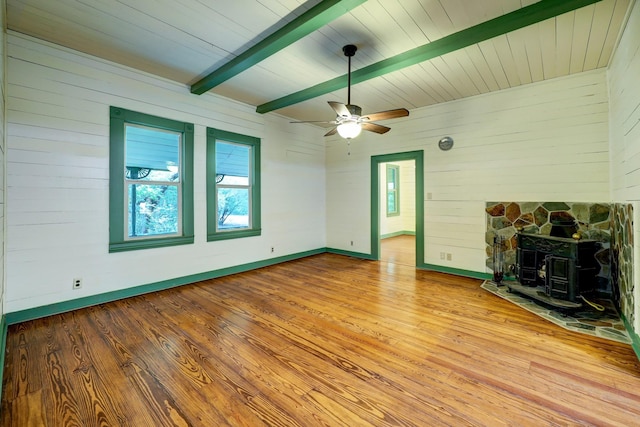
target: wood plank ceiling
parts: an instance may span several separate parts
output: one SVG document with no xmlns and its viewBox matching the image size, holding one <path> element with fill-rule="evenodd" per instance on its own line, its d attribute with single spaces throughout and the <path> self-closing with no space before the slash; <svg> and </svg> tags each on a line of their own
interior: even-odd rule
<svg viewBox="0 0 640 427">
<path fill-rule="evenodd" d="M 184 84 L 186 92 L 195 83 L 323 2 L 318 0 L 236 0 L 232 1 L 176 0 L 169 1 L 139 0 L 133 2 L 121 0 L 7 0 L 7 28 L 12 30 L 141 70 Z M 357 84 L 352 87 L 352 101 L 362 107 L 365 113 L 403 107 L 411 109 L 590 70 L 607 66 L 633 0 L 603 0 L 558 16 Z M 351 63 L 354 71 L 538 2 L 527 0 L 344 0 L 343 7 L 348 11 L 215 87 L 210 91 L 254 106 L 258 106 L 343 75 L 347 72 L 347 61 L 341 49 L 344 44 L 357 44 L 358 50 Z M 275 111 L 296 120 L 332 120 L 335 116 L 326 101 L 346 102 L 346 89 L 340 89 Z"/>
</svg>

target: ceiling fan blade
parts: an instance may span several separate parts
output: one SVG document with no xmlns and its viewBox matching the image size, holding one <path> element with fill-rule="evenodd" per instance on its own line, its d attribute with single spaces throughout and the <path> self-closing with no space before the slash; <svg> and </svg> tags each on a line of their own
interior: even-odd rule
<svg viewBox="0 0 640 427">
<path fill-rule="evenodd" d="M 336 127 L 332 129 L 323 136 L 327 137 L 325 136 L 330 136 L 336 134 L 337 132 L 337 127 Z"/>
<path fill-rule="evenodd" d="M 383 120 L 401 117 L 409 116 L 409 111 L 404 108 L 389 110 L 365 115 L 360 119 L 370 121 L 374 121 Z"/>
<path fill-rule="evenodd" d="M 365 123 L 361 123 L 362 129 L 380 134 L 384 134 L 390 130 L 390 128 L 385 126 L 374 123 L 373 123 L 363 122 Z"/>
<path fill-rule="evenodd" d="M 291 121 L 288 123 L 308 123 L 325 124 L 332 124 L 334 125 L 338 123 L 334 120 L 335 121 Z"/>
<path fill-rule="evenodd" d="M 345 117 L 351 117 L 351 114 L 348 108 L 347 108 L 345 104 L 338 102 L 332 101 L 328 101 L 328 102 L 331 107 L 336 113 L 338 116 Z"/>
</svg>

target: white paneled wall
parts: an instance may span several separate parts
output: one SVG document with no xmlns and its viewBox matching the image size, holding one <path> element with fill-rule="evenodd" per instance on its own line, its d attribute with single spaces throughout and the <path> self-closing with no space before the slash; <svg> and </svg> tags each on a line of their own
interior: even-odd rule
<svg viewBox="0 0 640 427">
<path fill-rule="evenodd" d="M 400 162 L 400 190 L 401 192 L 400 197 L 402 225 L 403 231 L 416 232 L 415 223 L 416 214 L 415 193 L 415 160 Z"/>
<path fill-rule="evenodd" d="M 190 94 L 187 87 L 102 60 L 13 33 L 8 34 L 8 58 L 7 253 L 6 311 L 10 312 L 190 275 L 325 247 L 325 152 L 323 140 L 306 125 L 292 126 L 282 116 L 256 114 L 252 107 L 209 94 L 200 96 Z M 109 109 L 111 105 L 195 124 L 195 244 L 184 246 L 108 254 L 108 217 Z M 261 138 L 262 208 L 262 236 L 206 243 L 205 154 L 205 131 L 208 126 Z M 72 290 L 71 281 L 76 277 L 82 277 L 83 289 Z"/>
<path fill-rule="evenodd" d="M 640 86 L 639 82 L 640 70 L 640 4 L 636 2 L 608 72 L 610 106 L 611 181 L 611 190 L 613 201 L 619 201 L 640 200 Z"/>
<path fill-rule="evenodd" d="M 351 143 L 349 156 L 346 142 L 336 137 L 328 141 L 327 157 L 328 217 L 327 246 L 348 250 L 348 243 L 351 239 L 358 244 L 357 250 L 370 254 L 368 213 L 370 206 L 370 156 L 424 149 L 425 175 L 425 263 L 479 272 L 485 272 L 485 202 L 495 200 L 568 201 L 608 201 L 608 107 L 605 70 L 598 70 L 414 110 L 409 118 L 386 122 L 393 129 L 386 135 L 365 133 Z M 438 149 L 437 140 L 447 135 L 455 139 L 454 148 L 445 152 Z M 452 253 L 452 261 L 440 261 L 440 252 Z"/>
<path fill-rule="evenodd" d="M 364 133 L 351 143 L 350 153 L 345 141 L 338 138 L 327 140 L 327 162 L 326 166 L 327 184 L 327 202 L 326 213 L 327 235 L 327 247 L 363 253 L 370 253 L 371 210 L 371 198 L 370 192 L 371 186 L 370 155 L 360 148 L 367 145 L 367 140 L 370 136 Z M 354 246 L 349 246 L 352 241 Z M 322 135 L 319 129 L 317 132 Z"/>
<path fill-rule="evenodd" d="M 6 109 L 6 73 L 5 69 L 6 61 L 6 34 L 5 30 L 6 26 L 6 0 L 0 0 L 0 87 L 0 188 L 0 317 L 4 315 L 5 295 L 5 242 L 6 218 L 5 213 L 6 209 L 5 196 L 6 145 L 5 137 L 6 123 L 5 113 Z"/>
<path fill-rule="evenodd" d="M 637 336 L 640 336 L 640 245 L 636 243 L 634 246 L 634 265 L 633 270 L 634 274 L 633 281 L 634 289 L 633 287 L 634 307 L 634 320 L 635 322 L 632 326 Z M 632 202 L 634 213 L 633 223 L 634 225 L 634 242 L 640 242 L 640 201 L 636 200 Z"/>
<path fill-rule="evenodd" d="M 634 204 L 634 233 L 636 242 L 640 242 L 640 86 L 639 82 L 640 70 L 640 2 L 635 2 L 620 42 L 608 71 L 610 107 L 611 194 L 612 200 L 616 202 Z M 635 331 L 640 334 L 640 254 L 639 245 L 635 245 L 634 287 L 635 307 Z"/>
</svg>

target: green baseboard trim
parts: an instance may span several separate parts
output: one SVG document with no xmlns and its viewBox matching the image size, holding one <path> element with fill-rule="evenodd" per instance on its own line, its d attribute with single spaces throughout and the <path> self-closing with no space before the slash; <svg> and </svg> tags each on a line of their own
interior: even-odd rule
<svg viewBox="0 0 640 427">
<path fill-rule="evenodd" d="M 449 267 L 432 264 L 422 264 L 417 267 L 420 269 L 433 271 L 473 278 L 487 280 L 491 280 L 493 276 L 489 273 L 478 272 L 469 270 L 460 269 Z"/>
<path fill-rule="evenodd" d="M 627 319 L 624 314 L 621 313 L 620 315 L 626 329 L 632 341 L 632 347 L 638 358 L 640 361 L 640 337 L 636 331 L 634 330 L 632 326 Z"/>
<path fill-rule="evenodd" d="M 416 235 L 415 231 L 409 231 L 405 230 L 403 231 L 399 231 L 391 233 L 380 235 L 380 240 L 399 236 L 404 235 L 411 235 L 415 236 Z"/>
<path fill-rule="evenodd" d="M 252 270 L 314 255 L 327 252 L 326 248 L 312 250 L 235 266 L 186 276 L 138 286 L 121 290 L 104 293 L 34 308 L 9 313 L 5 314 L 7 324 L 9 325 L 45 317 L 87 307 L 163 290 L 188 284 Z"/>
<path fill-rule="evenodd" d="M 326 252 L 342 255 L 369 260 L 377 260 L 370 254 L 362 253 L 332 248 L 326 248 Z"/>
</svg>

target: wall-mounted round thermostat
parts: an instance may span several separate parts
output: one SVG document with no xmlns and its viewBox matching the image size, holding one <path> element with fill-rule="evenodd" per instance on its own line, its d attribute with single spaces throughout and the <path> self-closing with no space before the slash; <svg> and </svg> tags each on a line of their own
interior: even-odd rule
<svg viewBox="0 0 640 427">
<path fill-rule="evenodd" d="M 452 138 L 448 136 L 446 136 L 439 140 L 438 144 L 440 149 L 444 151 L 450 150 L 452 147 L 454 142 Z"/>
</svg>

